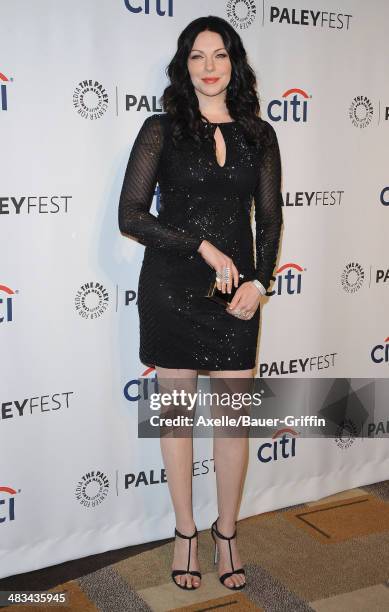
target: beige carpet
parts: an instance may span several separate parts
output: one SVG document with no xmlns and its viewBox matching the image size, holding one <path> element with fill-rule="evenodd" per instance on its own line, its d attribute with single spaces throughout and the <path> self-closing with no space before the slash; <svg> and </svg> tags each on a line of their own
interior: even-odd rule
<svg viewBox="0 0 389 612">
<path fill-rule="evenodd" d="M 213 562 L 213 545 L 209 530 L 199 532 L 199 557 L 203 578 L 201 589 L 187 592 L 176 587 L 170 579 L 170 567 L 174 542 L 172 538 L 136 554 L 128 548 L 127 557 L 66 581 L 47 590 L 68 592 L 72 610 L 112 612 L 143 611 L 231 611 L 258 610 L 288 612 L 310 610 L 321 612 L 389 612 L 389 480 L 325 498 L 319 501 L 264 514 L 240 521 L 238 525 L 238 541 L 246 572 L 248 586 L 243 591 L 231 592 L 219 583 Z M 0 590 L 7 590 L 11 584 L 17 589 L 17 575 L 13 584 L 9 579 L 0 580 Z M 15 612 L 28 607 L 11 606 Z M 42 606 L 33 610 L 48 610 Z"/>
</svg>

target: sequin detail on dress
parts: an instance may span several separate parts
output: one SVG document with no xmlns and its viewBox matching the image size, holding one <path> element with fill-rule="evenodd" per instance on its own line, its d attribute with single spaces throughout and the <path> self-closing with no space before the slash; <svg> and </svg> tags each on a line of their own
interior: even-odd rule
<svg viewBox="0 0 389 612">
<path fill-rule="evenodd" d="M 215 370 L 241 370 L 255 367 L 260 311 L 259 307 L 251 320 L 239 319 L 204 297 L 215 273 L 197 251 L 204 238 L 232 258 L 239 271 L 249 280 L 256 278 L 268 289 L 276 261 L 282 222 L 281 168 L 279 148 L 274 128 L 265 121 L 272 143 L 262 150 L 248 145 L 239 122 L 206 124 L 211 133 L 219 126 L 225 142 L 226 158 L 223 167 L 217 163 L 214 139 L 204 140 L 198 149 L 192 141 L 184 141 L 178 150 L 170 138 L 170 119 L 166 113 L 149 116 L 144 122 L 136 138 L 128 160 L 119 203 L 119 227 L 122 232 L 136 238 L 146 246 L 138 283 L 138 307 L 140 327 L 139 357 L 143 364 L 171 368 Z M 158 218 L 149 212 L 157 181 L 160 188 L 160 208 Z M 253 201 L 255 209 L 256 241 L 254 246 L 250 217 Z"/>
</svg>

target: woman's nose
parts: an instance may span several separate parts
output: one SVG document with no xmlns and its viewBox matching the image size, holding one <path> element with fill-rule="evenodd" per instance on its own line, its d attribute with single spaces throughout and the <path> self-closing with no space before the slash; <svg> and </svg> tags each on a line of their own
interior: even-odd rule
<svg viewBox="0 0 389 612">
<path fill-rule="evenodd" d="M 206 60 L 205 69 L 209 72 L 213 71 L 214 69 L 214 64 L 213 60 Z"/>
</svg>

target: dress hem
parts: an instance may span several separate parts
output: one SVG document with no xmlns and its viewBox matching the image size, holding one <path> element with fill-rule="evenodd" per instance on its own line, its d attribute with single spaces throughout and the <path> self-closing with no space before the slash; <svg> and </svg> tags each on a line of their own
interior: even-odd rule
<svg viewBox="0 0 389 612">
<path fill-rule="evenodd" d="M 256 364 L 240 367 L 216 367 L 209 364 L 205 366 L 192 364 L 187 366 L 187 364 L 183 365 L 160 363 L 153 363 L 154 360 L 146 359 L 140 359 L 141 363 L 146 366 L 155 368 L 157 366 L 165 368 L 178 369 L 204 370 L 207 371 L 236 371 L 247 370 L 256 368 Z"/>
</svg>

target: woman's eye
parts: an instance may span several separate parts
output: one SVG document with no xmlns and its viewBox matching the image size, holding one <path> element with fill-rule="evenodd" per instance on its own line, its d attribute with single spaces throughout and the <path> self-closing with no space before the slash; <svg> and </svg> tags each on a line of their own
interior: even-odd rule
<svg viewBox="0 0 389 612">
<path fill-rule="evenodd" d="M 195 59 L 202 58 L 202 56 L 198 55 L 193 55 L 195 56 L 191 56 L 190 59 Z M 227 54 L 223 53 L 219 54 L 216 56 L 219 57 L 223 58 L 227 57 Z"/>
</svg>

